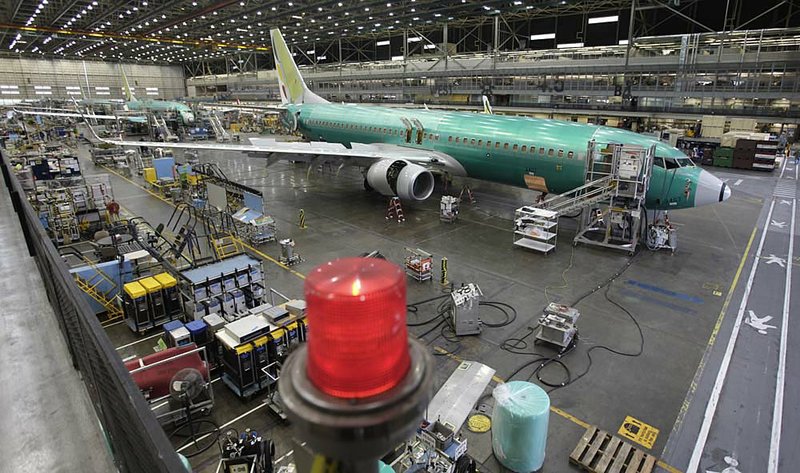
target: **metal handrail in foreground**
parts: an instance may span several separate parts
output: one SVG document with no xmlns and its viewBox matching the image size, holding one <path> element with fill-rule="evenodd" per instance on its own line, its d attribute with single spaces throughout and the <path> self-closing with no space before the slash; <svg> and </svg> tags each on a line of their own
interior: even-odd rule
<svg viewBox="0 0 800 473">
<path fill-rule="evenodd" d="M 23 232 L 29 253 L 34 259 L 40 271 L 47 295 L 67 344 L 74 367 L 79 370 L 103 430 L 116 466 L 121 472 L 150 473 L 186 473 L 176 452 L 119 356 L 85 297 L 76 285 L 60 255 L 47 235 L 11 168 L 8 158 L 3 150 L 0 168 Z"/>
</svg>

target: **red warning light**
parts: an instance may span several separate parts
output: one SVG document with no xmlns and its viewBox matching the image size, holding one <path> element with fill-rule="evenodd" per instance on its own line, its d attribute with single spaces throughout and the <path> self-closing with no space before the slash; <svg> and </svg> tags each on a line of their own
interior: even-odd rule
<svg viewBox="0 0 800 473">
<path fill-rule="evenodd" d="M 384 260 L 368 258 L 344 258 L 321 265 L 311 272 L 305 282 L 305 293 L 309 326 L 307 374 L 312 383 L 323 392 L 341 398 L 364 398 L 385 392 L 397 385 L 407 374 L 410 364 L 406 322 L 406 278 L 401 268 Z"/>
</svg>

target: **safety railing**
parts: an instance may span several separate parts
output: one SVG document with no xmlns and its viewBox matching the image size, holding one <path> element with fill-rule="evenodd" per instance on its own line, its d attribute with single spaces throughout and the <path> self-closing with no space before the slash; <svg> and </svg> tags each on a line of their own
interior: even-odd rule
<svg viewBox="0 0 800 473">
<path fill-rule="evenodd" d="M 47 295 L 67 344 L 74 367 L 79 371 L 101 424 L 116 465 L 120 472 L 153 473 L 185 473 L 186 471 L 169 440 L 151 411 L 82 292 L 78 288 L 58 252 L 43 229 L 18 180 L 11 170 L 8 158 L 3 151 L 0 168 L 23 232 L 29 253 L 34 259 L 40 271 Z"/>
</svg>

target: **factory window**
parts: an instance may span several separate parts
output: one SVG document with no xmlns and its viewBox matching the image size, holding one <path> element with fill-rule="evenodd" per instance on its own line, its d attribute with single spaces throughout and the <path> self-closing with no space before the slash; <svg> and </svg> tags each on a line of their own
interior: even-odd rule
<svg viewBox="0 0 800 473">
<path fill-rule="evenodd" d="M 569 151 L 567 155 L 568 159 L 574 159 L 574 153 L 573 151 Z"/>
<path fill-rule="evenodd" d="M 527 145 L 522 145 L 521 149 L 521 153 L 522 151 L 523 153 L 527 151 Z"/>
<path fill-rule="evenodd" d="M 504 147 L 503 145 L 504 150 L 510 149 L 509 148 L 509 143 L 504 143 Z"/>
<path fill-rule="evenodd" d="M 553 157 L 554 155 L 554 149 L 549 149 L 548 151 L 548 155 L 549 157 Z"/>
<path fill-rule="evenodd" d="M 475 139 L 471 139 L 470 142 L 470 144 L 474 146 L 476 144 L 476 140 Z"/>
<path fill-rule="evenodd" d="M 452 142 L 453 141 L 453 137 L 452 136 L 448 136 L 448 142 Z"/>
<path fill-rule="evenodd" d="M 517 151 L 519 150 L 519 146 L 518 144 L 514 144 L 513 147 L 513 151 Z"/>
<path fill-rule="evenodd" d="M 541 147 L 539 149 L 539 153 L 540 155 L 544 155 L 545 153 L 545 148 Z"/>
<path fill-rule="evenodd" d="M 562 150 L 558 150 L 558 156 L 559 158 L 563 158 L 564 156 L 564 151 Z"/>
</svg>

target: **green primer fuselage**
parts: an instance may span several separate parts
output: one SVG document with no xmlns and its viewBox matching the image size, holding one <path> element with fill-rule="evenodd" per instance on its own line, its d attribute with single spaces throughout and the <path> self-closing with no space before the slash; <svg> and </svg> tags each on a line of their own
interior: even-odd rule
<svg viewBox="0 0 800 473">
<path fill-rule="evenodd" d="M 179 102 L 163 100 L 141 99 L 126 101 L 126 106 L 128 110 L 135 111 L 145 110 L 163 112 L 176 112 L 181 118 L 184 124 L 189 125 L 194 121 L 194 115 L 191 109 L 188 105 Z"/>
<path fill-rule="evenodd" d="M 653 138 L 621 129 L 554 120 L 460 112 L 394 108 L 326 103 L 288 105 L 288 112 L 297 117 L 298 129 L 309 139 L 340 143 L 386 143 L 413 148 L 439 151 L 453 157 L 463 166 L 469 177 L 526 188 L 525 175 L 544 178 L 549 193 L 563 193 L 583 185 L 588 144 L 593 139 L 599 144 L 619 143 L 649 147 L 656 144 L 656 157 L 688 160 L 681 151 Z M 646 203 L 648 209 L 673 209 L 693 207 L 696 188 L 701 169 L 692 165 L 673 169 L 654 166 Z M 419 124 L 423 130 L 421 143 L 417 142 Z M 407 142 L 407 128 L 413 126 L 411 140 Z"/>
</svg>

